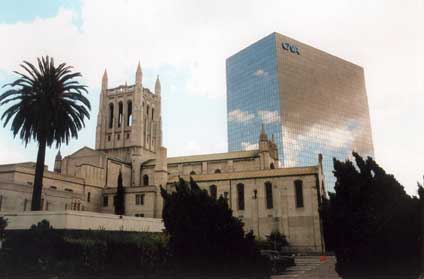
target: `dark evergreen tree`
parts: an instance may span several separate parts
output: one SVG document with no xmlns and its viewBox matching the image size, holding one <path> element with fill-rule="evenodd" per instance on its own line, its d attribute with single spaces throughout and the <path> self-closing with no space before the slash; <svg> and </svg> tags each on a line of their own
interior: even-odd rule
<svg viewBox="0 0 424 279">
<path fill-rule="evenodd" d="M 5 230 L 7 226 L 8 222 L 6 221 L 8 220 L 3 217 L 0 217 L 0 251 L 2 248 L 2 241 L 4 240 L 5 236 Z"/>
<path fill-rule="evenodd" d="M 117 191 L 114 202 L 115 212 L 115 214 L 120 215 L 124 215 L 125 213 L 125 195 L 122 178 L 122 174 L 120 170 L 118 177 L 118 180 Z"/>
<path fill-rule="evenodd" d="M 405 192 L 404 188 L 392 175 L 388 174 L 369 156 L 365 161 L 358 153 L 353 153 L 356 164 L 348 160 L 344 162 L 334 159 L 334 174 L 337 180 L 335 186 L 335 193 L 330 195 L 330 200 L 322 202 L 321 213 L 323 218 L 324 230 L 327 248 L 333 248 L 339 262 L 378 262 L 417 257 L 419 244 L 420 220 L 419 200 L 415 197 L 411 197 Z"/>
<path fill-rule="evenodd" d="M 258 256 L 258 252 L 255 247 L 254 238 L 252 233 L 245 235 L 243 228 L 243 223 L 238 219 L 232 216 L 232 211 L 228 206 L 227 202 L 221 195 L 217 200 L 209 195 L 207 191 L 200 189 L 196 182 L 191 179 L 189 183 L 180 178 L 179 182 L 174 185 L 175 191 L 168 192 L 161 187 L 161 194 L 164 199 L 163 218 L 166 230 L 170 238 L 170 249 L 176 258 L 185 261 L 194 261 L 198 262 L 204 260 L 211 264 L 218 262 L 248 261 Z"/>
<path fill-rule="evenodd" d="M 80 73 L 71 71 L 72 67 L 62 63 L 56 67 L 53 58 L 46 57 L 38 58 L 38 68 L 25 60 L 21 66 L 26 73 L 14 72 L 20 76 L 14 82 L 4 85 L 13 87 L 0 95 L 0 106 L 10 104 L 1 117 L 5 127 L 11 120 L 11 130 L 14 136 L 18 135 L 26 145 L 32 140 L 38 141 L 38 150 L 33 187 L 31 210 L 41 210 L 41 198 L 43 183 L 43 177 L 46 147 L 55 144 L 57 148 L 63 143 L 68 144 L 70 138 L 77 138 L 78 132 L 84 125 L 85 118 L 89 118 L 90 102 L 82 93 L 87 93 L 86 87 L 74 79 L 80 77 Z"/>
</svg>

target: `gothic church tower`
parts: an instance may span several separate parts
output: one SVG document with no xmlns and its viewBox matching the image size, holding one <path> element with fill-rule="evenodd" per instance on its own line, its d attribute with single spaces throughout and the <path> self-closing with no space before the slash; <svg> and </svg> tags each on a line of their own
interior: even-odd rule
<svg viewBox="0 0 424 279">
<path fill-rule="evenodd" d="M 117 158 L 132 165 L 133 173 L 133 185 L 139 184 L 140 167 L 143 162 L 157 157 L 162 143 L 161 118 L 161 88 L 159 78 L 157 78 L 155 85 L 155 92 L 150 91 L 148 88 L 143 87 L 142 79 L 143 75 L 141 67 L 139 62 L 136 72 L 134 85 L 121 85 L 111 88 L 108 87 L 108 76 L 106 70 L 103 74 L 96 131 L 96 150 L 105 152 L 112 157 Z"/>
</svg>

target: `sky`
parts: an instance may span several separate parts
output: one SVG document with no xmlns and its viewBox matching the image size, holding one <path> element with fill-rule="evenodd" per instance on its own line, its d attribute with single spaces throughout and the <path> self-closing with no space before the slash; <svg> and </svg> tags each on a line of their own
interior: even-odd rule
<svg viewBox="0 0 424 279">
<path fill-rule="evenodd" d="M 61 146 L 61 153 L 66 156 L 83 146 L 94 147 L 98 102 L 102 74 L 107 68 L 110 87 L 134 82 L 136 68 L 139 60 L 143 69 L 143 86 L 153 89 L 156 76 L 160 76 L 162 88 L 162 104 L 164 143 L 169 156 L 219 152 L 227 152 L 225 59 L 243 48 L 273 32 L 278 32 L 364 67 L 376 159 L 381 166 L 394 175 L 410 194 L 416 194 L 416 184 L 424 174 L 424 16 L 424 0 L 347 0 L 295 1 L 277 0 L 273 1 L 225 0 L 204 1 L 190 0 L 179 1 L 167 0 L 146 1 L 68 0 L 0 0 L 0 86 L 16 78 L 13 72 L 24 59 L 34 63 L 36 58 L 45 55 L 53 56 L 57 62 L 66 62 L 83 74 L 81 82 L 89 86 L 89 98 L 93 105 L 91 117 L 77 139 L 72 140 L 69 146 Z M 37 144 L 32 143 L 25 147 L 20 139 L 14 139 L 9 128 L 0 126 L 0 164 L 36 160 Z M 47 150 L 46 162 L 52 170 L 56 148 Z"/>
</svg>

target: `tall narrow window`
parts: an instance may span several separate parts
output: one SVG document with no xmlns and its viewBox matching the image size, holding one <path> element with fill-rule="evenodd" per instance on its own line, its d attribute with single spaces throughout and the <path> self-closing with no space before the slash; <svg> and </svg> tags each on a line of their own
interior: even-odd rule
<svg viewBox="0 0 424 279">
<path fill-rule="evenodd" d="M 0 195 L 0 212 L 2 209 L 3 197 L 4 196 Z"/>
<path fill-rule="evenodd" d="M 103 199 L 103 207 L 108 207 L 108 200 L 109 202 L 108 196 L 104 196 Z"/>
<path fill-rule="evenodd" d="M 266 204 L 266 208 L 268 209 L 272 209 L 273 207 L 273 199 L 272 186 L 271 182 L 266 182 L 265 184 Z"/>
<path fill-rule="evenodd" d="M 119 102 L 118 107 L 118 127 L 121 127 L 123 118 L 123 106 L 122 102 Z"/>
<path fill-rule="evenodd" d="M 114 105 L 111 103 L 109 106 L 109 128 L 113 128 L 113 124 L 114 110 Z"/>
<path fill-rule="evenodd" d="M 152 110 L 151 119 L 154 120 L 154 108 L 152 108 Z"/>
<path fill-rule="evenodd" d="M 130 101 L 128 101 L 127 106 L 127 124 L 126 124 L 129 128 L 132 124 L 132 102 Z"/>
<path fill-rule="evenodd" d="M 87 202 L 90 202 L 91 198 L 91 194 L 92 193 L 88 192 L 87 197 Z"/>
<path fill-rule="evenodd" d="M 215 185 L 211 185 L 210 187 L 209 185 L 210 196 L 215 199 L 217 199 L 217 186 Z"/>
<path fill-rule="evenodd" d="M 27 200 L 25 197 L 24 202 L 24 211 L 28 210 L 27 209 L 28 198 Z"/>
<path fill-rule="evenodd" d="M 149 115 L 149 105 L 147 105 L 147 107 L 146 114 L 148 118 Z"/>
<path fill-rule="evenodd" d="M 296 202 L 296 207 L 299 208 L 304 207 L 303 192 L 303 181 L 301 180 L 295 180 L 294 183 L 295 188 Z"/>
<path fill-rule="evenodd" d="M 149 184 L 149 178 L 147 174 L 143 176 L 143 184 L 144 186 L 148 186 Z"/>
<path fill-rule="evenodd" d="M 146 195 L 142 194 L 138 194 L 134 197 L 136 197 L 136 205 L 144 205 L 144 196 Z"/>
<path fill-rule="evenodd" d="M 238 204 L 238 208 L 239 210 L 243 210 L 245 209 L 244 192 L 244 184 L 240 183 L 238 184 L 237 185 L 237 192 Z"/>
</svg>

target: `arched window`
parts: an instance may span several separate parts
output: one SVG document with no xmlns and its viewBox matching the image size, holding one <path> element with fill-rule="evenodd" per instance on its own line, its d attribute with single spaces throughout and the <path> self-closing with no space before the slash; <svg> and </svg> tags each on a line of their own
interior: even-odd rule
<svg viewBox="0 0 424 279">
<path fill-rule="evenodd" d="M 127 119 L 126 123 L 127 127 L 130 127 L 132 124 L 132 102 L 130 101 L 128 101 L 127 106 Z"/>
<path fill-rule="evenodd" d="M 119 102 L 118 107 L 118 127 L 121 127 L 123 118 L 123 103 L 121 102 Z"/>
<path fill-rule="evenodd" d="M 114 106 L 111 102 L 111 104 L 109 104 L 109 128 L 113 128 L 113 124 L 114 110 Z"/>
<path fill-rule="evenodd" d="M 221 173 L 221 170 L 220 169 L 216 169 L 214 173 Z"/>
<path fill-rule="evenodd" d="M 149 184 L 149 178 L 147 174 L 143 176 L 143 186 L 148 186 Z"/>
<path fill-rule="evenodd" d="M 240 183 L 238 184 L 237 185 L 237 192 L 238 204 L 238 208 L 239 210 L 243 210 L 245 209 L 244 194 L 244 184 Z"/>
<path fill-rule="evenodd" d="M 195 171 L 191 171 L 190 174 L 191 175 L 196 175 L 196 172 Z"/>
<path fill-rule="evenodd" d="M 266 203 L 266 208 L 268 209 L 272 209 L 273 207 L 273 199 L 272 186 L 271 182 L 266 182 L 265 185 Z"/>
<path fill-rule="evenodd" d="M 296 207 L 299 208 L 304 207 L 303 192 L 303 181 L 301 180 L 295 180 L 294 183 L 295 188 L 296 202 Z"/>
<path fill-rule="evenodd" d="M 271 169 L 275 169 L 275 167 L 274 163 L 271 163 L 270 166 Z"/>
<path fill-rule="evenodd" d="M 216 185 L 213 185 L 209 186 L 209 188 L 210 196 L 215 199 L 217 199 L 217 187 Z"/>
</svg>

